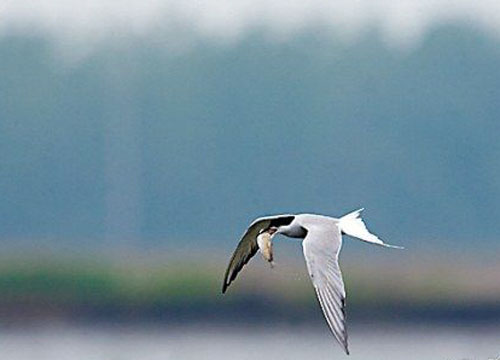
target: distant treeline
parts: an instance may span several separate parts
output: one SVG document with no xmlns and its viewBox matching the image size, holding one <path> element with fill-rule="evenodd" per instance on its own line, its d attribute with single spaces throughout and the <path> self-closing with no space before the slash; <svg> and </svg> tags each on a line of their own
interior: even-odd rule
<svg viewBox="0 0 500 360">
<path fill-rule="evenodd" d="M 94 245 L 107 241 L 111 246 L 128 242 L 140 247 L 164 244 L 173 238 L 206 244 L 231 244 L 253 217 L 269 213 L 311 211 L 338 215 L 363 205 L 376 233 L 396 243 L 426 246 L 424 240 L 443 247 L 473 245 L 484 249 L 495 243 L 499 232 L 500 194 L 500 121 L 500 70 L 500 48 L 497 40 L 465 26 L 449 26 L 433 29 L 418 47 L 408 52 L 388 48 L 378 33 L 367 34 L 350 45 L 314 31 L 285 42 L 273 42 L 256 33 L 231 46 L 199 45 L 188 51 L 172 54 L 155 41 L 147 43 L 105 44 L 79 62 L 65 62 L 49 41 L 40 38 L 8 37 L 0 38 L 0 238 L 5 243 L 63 243 L 67 246 Z"/>
<path fill-rule="evenodd" d="M 231 322 L 235 321 L 264 322 L 270 318 L 291 322 L 317 321 L 321 318 L 308 277 L 298 278 L 290 274 L 290 268 L 273 271 L 257 266 L 241 274 L 239 279 L 223 297 L 220 293 L 220 269 L 209 263 L 201 263 L 197 261 L 157 263 L 78 260 L 66 258 L 37 260 L 29 259 L 13 262 L 5 261 L 0 268 L 0 314 L 3 324 L 47 320 L 126 322 L 146 322 L 175 323 L 193 321 Z M 348 312 L 350 319 L 365 321 L 454 321 L 461 320 L 494 322 L 500 320 L 499 294 L 497 288 L 491 294 L 464 282 L 459 282 L 449 273 L 426 267 L 427 274 L 411 277 L 403 270 L 389 276 L 389 271 L 377 268 L 377 275 L 367 273 L 358 267 L 347 266 L 346 284 L 348 292 Z M 483 277 L 480 281 L 488 282 L 492 269 L 483 272 Z"/>
</svg>

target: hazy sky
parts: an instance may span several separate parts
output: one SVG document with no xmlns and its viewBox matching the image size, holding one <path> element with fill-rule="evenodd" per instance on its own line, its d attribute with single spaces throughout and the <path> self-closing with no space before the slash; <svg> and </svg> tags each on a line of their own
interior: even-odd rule
<svg viewBox="0 0 500 360">
<path fill-rule="evenodd" d="M 441 244 L 459 241 L 483 248 L 497 242 L 500 197 L 499 132 L 499 74 L 500 1 L 351 0 L 331 2 L 283 0 L 134 1 L 4 0 L 0 2 L 0 94 L 0 139 L 1 239 L 77 238 L 92 237 L 113 240 L 174 237 L 232 242 L 251 217 L 271 213 L 312 211 L 335 215 L 366 206 L 370 223 L 385 238 L 406 246 L 413 239 L 428 239 Z M 68 71 L 52 60 L 50 44 L 71 60 L 85 59 Z M 226 220 L 229 228 L 212 227 Z M 185 54 L 169 50 L 178 48 L 191 50 Z M 391 50 L 408 47 L 410 51 Z"/>
<path fill-rule="evenodd" d="M 236 40 L 250 30 L 257 29 L 265 31 L 270 37 L 279 40 L 286 39 L 299 31 L 319 25 L 348 40 L 374 27 L 378 29 L 390 45 L 407 47 L 416 44 L 431 26 L 456 21 L 468 23 L 499 36 L 500 32 L 500 0 L 346 0 L 330 1 L 276 0 L 272 1 L 258 0 L 151 0 L 147 1 L 129 0 L 88 0 L 84 1 L 68 0 L 16 0 L 0 2 L 0 35 L 21 33 L 51 35 L 59 40 L 92 44 L 111 38 L 145 37 L 158 30 L 171 35 L 164 38 L 165 44 L 184 42 L 194 38 L 228 41 Z"/>
</svg>

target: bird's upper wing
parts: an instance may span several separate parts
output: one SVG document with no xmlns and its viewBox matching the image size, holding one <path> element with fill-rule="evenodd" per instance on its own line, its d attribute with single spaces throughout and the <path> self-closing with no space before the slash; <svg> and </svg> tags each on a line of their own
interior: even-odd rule
<svg viewBox="0 0 500 360">
<path fill-rule="evenodd" d="M 225 273 L 223 282 L 222 291 L 224 293 L 229 285 L 235 278 L 244 265 L 254 256 L 258 249 L 257 238 L 260 231 L 270 226 L 272 217 L 260 218 L 254 221 L 245 232 L 231 258 Z"/>
<path fill-rule="evenodd" d="M 303 250 L 308 270 L 318 298 L 321 308 L 329 326 L 335 338 L 341 345 L 346 353 L 349 354 L 347 339 L 347 334 L 345 316 L 345 291 L 342 276 L 338 262 L 338 256 L 342 242 L 340 228 L 334 223 L 323 226 L 312 226 L 307 228 L 308 232 L 303 242 Z"/>
</svg>

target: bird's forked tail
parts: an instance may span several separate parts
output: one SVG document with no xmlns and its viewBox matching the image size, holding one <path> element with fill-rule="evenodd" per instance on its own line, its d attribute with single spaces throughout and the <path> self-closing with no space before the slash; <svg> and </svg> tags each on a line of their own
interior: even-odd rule
<svg viewBox="0 0 500 360">
<path fill-rule="evenodd" d="M 361 208 L 344 216 L 339 219 L 339 225 L 341 232 L 353 237 L 357 238 L 363 241 L 381 246 L 392 248 L 403 249 L 403 247 L 386 244 L 375 235 L 369 232 L 360 215 L 360 213 L 365 209 Z"/>
</svg>

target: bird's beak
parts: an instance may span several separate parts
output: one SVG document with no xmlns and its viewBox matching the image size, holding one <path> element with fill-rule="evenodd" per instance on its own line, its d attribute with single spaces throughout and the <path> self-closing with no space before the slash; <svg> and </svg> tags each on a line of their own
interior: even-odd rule
<svg viewBox="0 0 500 360">
<path fill-rule="evenodd" d="M 272 235 L 277 232 L 278 228 L 276 227 L 271 227 L 266 231 L 271 235 Z"/>
</svg>

